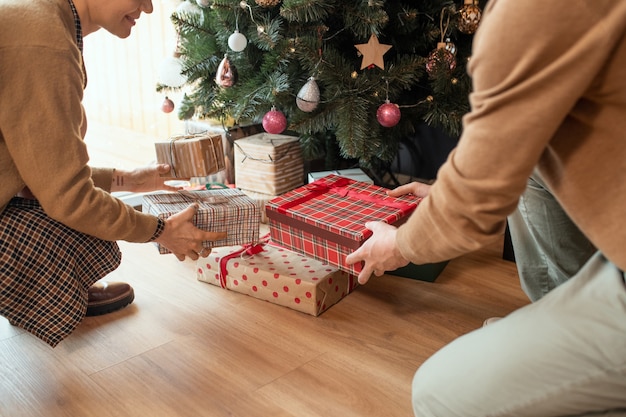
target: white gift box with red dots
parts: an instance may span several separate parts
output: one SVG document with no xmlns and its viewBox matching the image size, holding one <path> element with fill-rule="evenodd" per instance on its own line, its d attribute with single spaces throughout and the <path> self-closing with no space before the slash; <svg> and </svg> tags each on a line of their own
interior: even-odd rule
<svg viewBox="0 0 626 417">
<path fill-rule="evenodd" d="M 339 270 L 335 267 L 270 243 L 264 242 L 257 245 L 237 246 L 213 248 L 209 257 L 197 259 L 197 280 L 218 286 L 308 314 L 317 316 L 349 294 L 358 284 L 355 276 Z"/>
</svg>

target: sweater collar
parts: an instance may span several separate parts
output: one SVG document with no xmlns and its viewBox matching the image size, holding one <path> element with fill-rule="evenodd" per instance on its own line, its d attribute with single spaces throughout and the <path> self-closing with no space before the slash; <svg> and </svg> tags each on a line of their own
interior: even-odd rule
<svg viewBox="0 0 626 417">
<path fill-rule="evenodd" d="M 83 52 L 83 43 L 82 30 L 80 20 L 74 4 L 72 0 L 68 0 L 71 9 L 73 14 L 75 27 L 76 31 L 76 39 L 77 45 L 81 53 Z"/>
</svg>

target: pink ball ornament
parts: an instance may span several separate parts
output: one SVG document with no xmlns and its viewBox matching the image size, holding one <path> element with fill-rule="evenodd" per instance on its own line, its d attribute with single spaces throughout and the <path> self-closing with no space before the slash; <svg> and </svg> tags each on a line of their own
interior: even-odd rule
<svg viewBox="0 0 626 417">
<path fill-rule="evenodd" d="M 377 119 L 380 124 L 385 127 L 392 127 L 398 124 L 400 120 L 401 116 L 401 112 L 398 105 L 387 100 L 386 102 L 379 107 L 376 114 Z"/>
<path fill-rule="evenodd" d="M 173 101 L 166 96 L 162 104 L 161 109 L 164 113 L 170 113 L 174 110 L 175 106 Z"/>
<path fill-rule="evenodd" d="M 287 120 L 285 116 L 282 112 L 278 110 L 274 107 L 263 116 L 262 125 L 265 131 L 272 134 L 280 134 L 286 129 L 287 125 Z"/>
</svg>

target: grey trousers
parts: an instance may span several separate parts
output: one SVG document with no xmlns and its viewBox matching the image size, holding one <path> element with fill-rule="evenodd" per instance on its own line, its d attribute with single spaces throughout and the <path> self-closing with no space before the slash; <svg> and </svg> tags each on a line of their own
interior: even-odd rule
<svg viewBox="0 0 626 417">
<path fill-rule="evenodd" d="M 537 175 L 529 180 L 528 189 L 520 200 L 517 212 L 510 216 L 509 223 L 521 285 L 533 303 L 488 326 L 462 336 L 435 354 L 422 365 L 414 377 L 412 400 L 415 415 L 420 417 L 525 416 L 532 417 L 555 416 L 626 416 L 626 285 L 623 273 L 601 255 L 571 221 Z"/>
<path fill-rule="evenodd" d="M 520 199 L 517 210 L 509 216 L 508 221 L 515 258 L 522 288 L 532 301 L 536 301 L 574 275 L 597 250 L 570 219 L 547 188 L 539 175 L 535 174 L 529 179 L 526 191 Z"/>
<path fill-rule="evenodd" d="M 514 312 L 501 320 L 460 337 L 436 353 L 419 368 L 414 377 L 412 388 L 413 413 L 419 417 L 527 416 L 527 417 L 608 415 L 613 416 L 626 416 L 626 282 L 622 272 L 597 252 L 576 275 L 541 299 Z"/>
</svg>

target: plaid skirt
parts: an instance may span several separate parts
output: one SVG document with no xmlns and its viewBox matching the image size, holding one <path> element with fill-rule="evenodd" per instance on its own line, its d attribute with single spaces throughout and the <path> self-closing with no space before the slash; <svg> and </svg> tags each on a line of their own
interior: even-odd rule
<svg viewBox="0 0 626 417">
<path fill-rule="evenodd" d="M 8 319 L 11 324 L 22 328 L 54 347 L 74 330 L 85 316 L 90 286 L 118 267 L 121 261 L 121 254 L 117 243 L 101 240 L 74 230 L 48 217 L 37 201 L 14 197 L 0 215 L 0 314 Z"/>
</svg>

